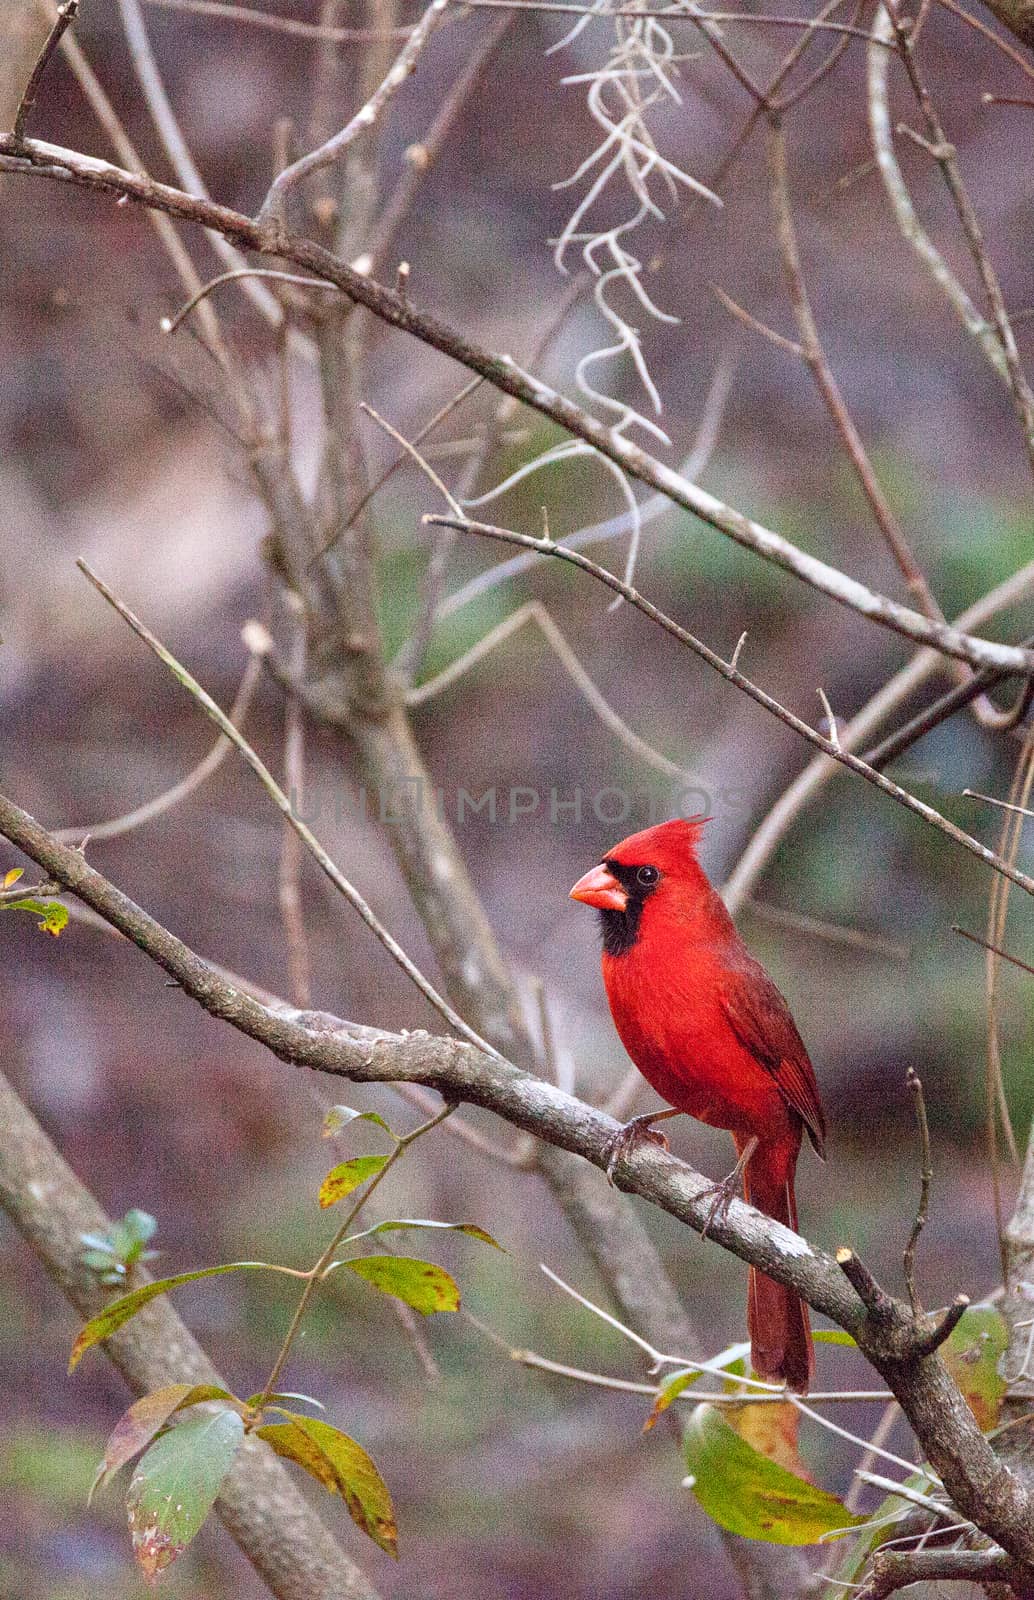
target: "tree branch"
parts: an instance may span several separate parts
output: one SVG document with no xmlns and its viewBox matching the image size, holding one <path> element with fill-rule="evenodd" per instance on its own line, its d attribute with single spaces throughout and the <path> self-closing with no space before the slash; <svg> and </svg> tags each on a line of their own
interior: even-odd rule
<svg viewBox="0 0 1034 1600">
<path fill-rule="evenodd" d="M 367 1082 L 417 1081 L 449 1098 L 480 1105 L 539 1138 L 605 1170 L 617 1125 L 613 1119 L 503 1060 L 487 1056 L 465 1042 L 418 1033 L 393 1035 L 321 1014 L 265 1006 L 218 976 L 212 967 L 90 866 L 79 852 L 56 843 L 38 823 L 7 797 L 0 796 L 0 832 L 145 952 L 211 1015 L 226 1021 L 288 1062 Z M 951 1377 L 936 1357 L 919 1359 L 915 1352 L 930 1330 L 905 1305 L 880 1292 L 879 1306 L 871 1311 L 849 1285 L 836 1260 L 740 1200 L 733 1200 L 723 1215 L 712 1218 L 709 1181 L 657 1147 L 643 1147 L 622 1166 L 623 1185 L 802 1295 L 810 1304 L 849 1331 L 900 1402 L 928 1458 L 959 1510 L 1019 1561 L 1034 1563 L 1034 1501 L 1025 1487 L 997 1457 Z"/>
<path fill-rule="evenodd" d="M 517 366 L 510 358 L 487 352 L 429 313 L 418 311 L 408 299 L 359 274 L 315 242 L 289 234 L 280 224 L 262 226 L 232 209 L 82 154 L 32 139 L 18 145 L 10 134 L 0 136 L 0 170 L 36 175 L 119 196 L 213 230 L 244 247 L 279 256 L 331 282 L 389 326 L 398 328 L 483 376 L 493 386 L 547 416 L 636 479 L 647 484 L 749 550 L 785 570 L 847 608 L 899 634 L 973 665 L 1029 674 L 1034 670 L 1034 654 L 1026 649 L 973 637 L 916 613 L 814 557 L 686 479 Z"/>
<path fill-rule="evenodd" d="M 278 1600 L 378 1600 L 375 1589 L 337 1543 L 268 1446 L 253 1435 L 245 1441 L 216 1501 L 216 1513 Z M 79 1262 L 81 1233 L 106 1233 L 112 1225 L 100 1206 L 66 1163 L 4 1077 L 0 1073 L 0 1202 L 40 1259 L 47 1272 L 85 1319 L 97 1313 L 110 1297 Z M 174 1382 L 223 1384 L 222 1378 L 165 1297 L 157 1299 L 103 1345 L 106 1353 L 137 1396 Z M 134 1278 L 142 1285 L 149 1276 L 137 1267 Z"/>
<path fill-rule="evenodd" d="M 933 809 L 844 748 L 838 736 L 827 738 L 788 710 L 700 640 L 672 620 L 630 586 L 588 558 L 548 538 L 541 539 L 492 525 L 429 514 L 423 520 L 430 525 L 455 527 L 482 537 L 520 546 L 562 559 L 580 568 L 617 593 L 712 667 L 715 671 L 821 751 L 865 779 L 1029 893 L 1034 894 L 1034 880 Z"/>
</svg>

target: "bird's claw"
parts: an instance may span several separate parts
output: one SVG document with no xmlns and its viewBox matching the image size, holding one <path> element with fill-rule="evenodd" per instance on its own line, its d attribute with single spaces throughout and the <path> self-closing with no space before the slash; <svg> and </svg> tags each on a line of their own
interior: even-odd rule
<svg viewBox="0 0 1034 1600">
<path fill-rule="evenodd" d="M 607 1180 L 613 1187 L 615 1170 L 620 1162 L 630 1156 L 641 1143 L 648 1142 L 654 1144 L 666 1151 L 670 1148 L 668 1138 L 652 1126 L 653 1116 L 647 1115 L 633 1118 L 618 1131 L 611 1143 L 606 1169 Z"/>
<path fill-rule="evenodd" d="M 724 1218 L 733 1199 L 737 1196 L 742 1170 L 738 1166 L 724 1178 L 703 1190 L 697 1198 L 702 1200 L 714 1196 L 701 1234 L 701 1238 L 706 1238 L 711 1227 L 715 1220 Z"/>
</svg>

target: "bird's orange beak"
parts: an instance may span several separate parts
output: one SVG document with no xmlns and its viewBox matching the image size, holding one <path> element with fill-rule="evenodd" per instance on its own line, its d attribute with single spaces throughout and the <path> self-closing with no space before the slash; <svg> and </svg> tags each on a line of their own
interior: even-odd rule
<svg viewBox="0 0 1034 1600">
<path fill-rule="evenodd" d="M 570 891 L 570 898 L 602 910 L 608 909 L 625 912 L 628 904 L 628 896 L 626 891 L 605 865 L 600 864 L 582 876 Z"/>
</svg>

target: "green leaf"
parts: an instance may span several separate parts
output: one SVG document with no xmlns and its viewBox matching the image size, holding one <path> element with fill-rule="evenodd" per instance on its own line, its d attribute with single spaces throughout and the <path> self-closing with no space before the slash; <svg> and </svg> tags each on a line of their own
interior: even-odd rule
<svg viewBox="0 0 1034 1600">
<path fill-rule="evenodd" d="M 715 1407 L 703 1404 L 694 1409 L 686 1435 L 685 1452 L 692 1491 L 704 1511 L 725 1530 L 758 1541 L 788 1545 L 807 1545 L 843 1533 L 869 1519 L 851 1514 L 839 1499 L 786 1469 L 751 1447 L 721 1416 Z"/>
<path fill-rule="evenodd" d="M 319 1205 L 326 1208 L 336 1203 L 383 1169 L 389 1158 L 384 1155 L 373 1155 L 354 1158 L 335 1167 L 324 1178 L 319 1191 Z"/>
<path fill-rule="evenodd" d="M 134 1552 L 146 1577 L 153 1578 L 176 1559 L 203 1525 L 244 1438 L 244 1423 L 235 1410 L 223 1409 L 214 1414 L 189 1417 L 152 1444 L 135 1469 L 127 1497 L 127 1510 Z"/>
<path fill-rule="evenodd" d="M 240 1270 L 280 1270 L 269 1263 L 248 1261 L 224 1264 L 180 1274 L 147 1284 L 111 1302 L 99 1313 L 84 1325 L 74 1343 L 69 1361 L 68 1372 L 74 1371 L 85 1351 L 118 1330 L 152 1300 L 183 1284 Z"/>
<path fill-rule="evenodd" d="M 129 1407 L 119 1420 L 110 1436 L 89 1492 L 88 1504 L 96 1492 L 124 1465 L 150 1442 L 173 1414 L 194 1405 L 215 1400 L 223 1400 L 240 1405 L 228 1391 L 215 1385 L 192 1385 L 184 1383 L 171 1385 L 146 1395 Z"/>
<path fill-rule="evenodd" d="M 856 1347 L 856 1340 L 844 1330 L 838 1329 L 812 1329 L 812 1338 L 815 1343 L 843 1346 Z"/>
<path fill-rule="evenodd" d="M 427 1219 L 404 1219 L 387 1219 L 351 1237 L 353 1241 L 377 1234 L 400 1230 L 417 1229 L 459 1232 L 482 1241 L 500 1250 L 505 1250 L 493 1236 L 479 1226 L 472 1224 L 459 1224 Z"/>
<path fill-rule="evenodd" d="M 651 1411 L 643 1425 L 643 1432 L 650 1431 L 655 1425 L 661 1414 L 666 1411 L 684 1390 L 696 1383 L 702 1375 L 699 1369 L 686 1369 L 671 1374 L 661 1386 L 653 1405 Z"/>
<path fill-rule="evenodd" d="M 375 1124 L 387 1132 L 392 1139 L 397 1141 L 397 1137 L 383 1118 L 377 1113 L 370 1111 L 361 1112 L 345 1105 L 335 1105 L 325 1114 L 321 1131 L 322 1138 L 330 1138 L 355 1121 L 362 1121 Z"/>
<path fill-rule="evenodd" d="M 1009 1337 L 1007 1325 L 999 1313 L 990 1306 L 976 1306 L 966 1310 L 939 1352 L 968 1403 L 982 1431 L 986 1433 L 997 1425 L 1001 1404 L 1007 1385 L 997 1368 L 1008 1347 Z"/>
<path fill-rule="evenodd" d="M 344 1261 L 340 1264 L 370 1283 L 381 1292 L 399 1299 L 424 1315 L 457 1310 L 460 1304 L 460 1293 L 455 1280 L 442 1267 L 414 1258 L 391 1256 L 370 1256 Z"/>
<path fill-rule="evenodd" d="M 332 1493 L 340 1494 L 356 1524 L 390 1555 L 397 1557 L 397 1527 L 389 1491 L 372 1460 L 357 1442 L 323 1420 L 290 1413 L 285 1423 L 263 1425 L 254 1431 L 281 1456 L 294 1461 Z"/>
<path fill-rule="evenodd" d="M 322 1402 L 311 1396 L 304 1393 L 297 1392 L 275 1391 L 267 1395 L 262 1390 L 248 1397 L 244 1404 L 251 1409 L 261 1400 L 269 1404 L 285 1400 L 302 1401 L 311 1405 L 322 1411 L 326 1409 Z"/>
<path fill-rule="evenodd" d="M 27 911 L 41 918 L 38 925 L 40 930 L 57 937 L 68 923 L 69 915 L 67 908 L 56 901 L 42 901 L 32 895 L 0 903 L 0 910 L 19 911 Z"/>
</svg>

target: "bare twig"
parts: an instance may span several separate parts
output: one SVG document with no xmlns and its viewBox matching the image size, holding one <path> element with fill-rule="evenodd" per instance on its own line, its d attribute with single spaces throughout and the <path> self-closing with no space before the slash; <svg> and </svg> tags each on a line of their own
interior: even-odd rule
<svg viewBox="0 0 1034 1600">
<path fill-rule="evenodd" d="M 78 16 L 79 0 L 66 0 L 58 9 L 53 24 L 33 68 L 16 111 L 13 126 L 14 139 L 19 143 L 23 140 L 26 120 L 34 106 L 37 92 L 51 60 L 64 34 Z"/>
<path fill-rule="evenodd" d="M 295 831 L 338 891 L 346 898 L 382 945 L 439 1014 L 465 1039 L 490 1055 L 498 1054 L 458 1014 L 428 981 L 376 916 L 365 900 L 340 871 L 304 823 L 297 817 L 290 801 L 252 748 L 201 686 L 97 575 L 81 559 L 76 563 L 89 581 L 161 661 L 239 751 L 287 822 Z"/>
<path fill-rule="evenodd" d="M 172 168 L 181 184 L 198 197 L 207 198 L 208 191 L 178 122 L 153 53 L 139 0 L 117 0 L 135 72 L 149 112 Z M 279 324 L 283 313 L 276 299 L 261 283 L 247 277 L 242 280 L 242 289 L 254 306 L 274 326 Z M 245 262 L 231 241 L 218 226 L 206 230 L 214 252 L 231 268 L 243 267 Z"/>
<path fill-rule="evenodd" d="M 860 776 L 949 837 L 992 868 L 1028 891 L 1034 894 L 1034 879 L 1010 864 L 924 802 L 874 770 L 838 742 L 821 734 L 771 697 L 700 640 L 672 620 L 630 586 L 588 558 L 549 539 L 540 539 L 484 523 L 427 515 L 424 520 L 433 525 L 454 526 L 479 536 L 519 545 L 567 561 L 585 571 L 625 599 L 755 701 L 820 750 Z"/>
<path fill-rule="evenodd" d="M 146 4 L 164 9 L 170 9 L 232 21 L 314 41 L 324 41 L 341 44 L 365 44 L 381 40 L 385 35 L 382 30 L 344 27 L 327 27 L 286 17 L 235 3 L 231 0 L 145 0 Z M 411 31 L 411 27 L 399 27 L 389 30 L 386 36 L 392 39 L 405 39 Z"/>
<path fill-rule="evenodd" d="M 471 649 L 441 672 L 408 693 L 405 700 L 412 707 L 418 707 L 450 687 L 527 623 L 535 623 L 567 674 L 600 721 L 635 755 L 651 768 L 668 776 L 683 779 L 689 776 L 686 769 L 657 751 L 637 734 L 614 709 L 598 689 L 545 606 L 540 601 L 531 601 L 522 606 L 480 639 Z"/>
<path fill-rule="evenodd" d="M 1022 960 L 999 946 L 991 944 L 984 938 L 965 929 L 954 923 L 951 928 L 952 932 L 957 934 L 986 950 L 992 950 L 997 956 L 1029 974 L 1034 975 L 1034 966 Z"/>
<path fill-rule="evenodd" d="M 744 326 L 757 333 L 779 348 L 797 357 L 804 358 L 804 349 L 799 343 L 780 334 L 742 307 L 718 285 L 712 285 L 713 291 L 723 306 Z"/>
<path fill-rule="evenodd" d="M 723 897 L 734 916 L 760 879 L 779 844 L 793 824 L 839 770 L 838 765 L 820 754 L 789 784 L 753 832 L 750 842 L 723 887 Z M 888 681 L 840 732 L 843 749 L 855 750 L 873 735 L 892 712 L 942 667 L 941 658 L 925 650 Z M 956 626 L 980 627 L 998 612 L 1026 598 L 1034 589 L 1034 563 L 1029 563 L 958 617 Z"/>
<path fill-rule="evenodd" d="M 1005 941 L 1009 904 L 1008 883 L 996 881 L 991 887 L 989 899 L 985 958 L 986 1024 L 985 1119 L 989 1161 L 991 1165 L 997 1229 L 1004 1279 L 1008 1280 L 1004 1206 L 997 1142 L 997 1129 L 999 1115 L 1013 1165 L 1019 1167 L 1020 1159 L 1005 1089 L 998 1018 L 998 988 L 999 966 L 997 950 Z M 1023 741 L 1013 775 L 1008 804 L 1002 819 L 998 842 L 999 854 L 1012 861 L 1017 860 L 1023 829 L 1024 811 L 1034 786 L 1034 729 L 1029 729 Z"/>
<path fill-rule="evenodd" d="M 119 837 L 165 814 L 193 793 L 218 770 L 232 747 L 228 739 L 220 735 L 211 749 L 195 768 L 176 784 L 151 800 L 118 817 L 97 823 L 69 825 L 52 831 L 52 836 L 62 842 L 77 843 L 88 837 L 91 842 Z M 239 728 L 245 724 L 261 670 L 260 662 L 253 658 L 247 664 L 228 716 L 231 722 Z"/>
<path fill-rule="evenodd" d="M 869 459 L 866 449 L 841 393 L 822 344 L 809 299 L 798 246 L 788 182 L 786 138 L 780 121 L 771 119 L 768 137 L 771 201 L 790 302 L 799 333 L 803 358 L 811 373 L 882 536 L 920 610 L 936 621 L 945 620 Z"/>
<path fill-rule="evenodd" d="M 278 878 L 278 899 L 287 948 L 289 982 L 288 991 L 294 1004 L 304 1009 L 311 1003 L 311 965 L 301 890 L 302 842 L 293 828 L 285 822 L 282 831 Z M 305 775 L 305 734 L 302 708 L 295 697 L 287 697 L 284 704 L 284 786 L 294 810 L 300 813 L 304 804 Z M 304 616 L 298 614 L 291 617 L 294 635 L 289 656 L 289 669 L 295 677 L 302 679 L 305 671 L 306 645 Z M 253 664 L 260 666 L 257 658 L 251 657 Z"/>
<path fill-rule="evenodd" d="M 510 358 L 492 356 L 428 314 L 418 312 L 410 301 L 356 272 L 314 242 L 279 233 L 274 241 L 242 214 L 88 157 L 31 139 L 18 148 L 10 135 L 0 135 L 0 168 L 116 193 L 212 228 L 251 247 L 270 250 L 304 268 L 323 274 L 386 323 L 411 333 L 481 375 L 498 388 L 548 416 L 634 478 L 651 485 L 734 540 L 870 620 L 970 664 L 1026 673 L 1034 669 L 1034 657 L 1029 651 L 962 634 L 949 626 L 936 624 L 803 551 L 784 538 L 727 505 L 521 370 Z"/>
<path fill-rule="evenodd" d="M 913 1068 L 909 1067 L 906 1074 L 906 1085 L 913 1099 L 920 1140 L 920 1195 L 910 1235 L 904 1250 L 903 1268 L 906 1287 L 913 1313 L 918 1316 L 922 1309 L 915 1282 L 914 1261 L 916 1248 L 920 1234 L 927 1221 L 930 1189 L 932 1181 L 932 1163 L 929 1128 L 921 1080 Z"/>
<path fill-rule="evenodd" d="M 1004 54 L 1007 58 L 1030 78 L 1034 80 L 1034 65 L 1018 50 L 989 27 L 980 19 L 969 12 L 955 0 L 938 0 L 941 5 L 973 29 L 978 32 Z"/>
<path fill-rule="evenodd" d="M 882 769 L 957 711 L 985 695 L 985 690 L 1004 680 L 1001 675 L 981 670 L 968 676 L 966 680 L 945 693 L 866 754 L 865 759 L 873 766 Z M 998 731 L 1008 731 L 1020 722 L 1029 708 L 1034 689 L 1034 678 L 1028 678 L 1019 691 L 1012 706 L 1002 711 L 993 706 L 990 720 L 985 714 L 980 720 L 983 726 L 991 725 Z M 1028 636 L 1027 643 L 1034 644 L 1034 636 Z"/>
<path fill-rule="evenodd" d="M 590 20 L 609 21 L 614 18 L 662 20 L 666 23 L 689 22 L 740 23 L 781 28 L 803 29 L 807 32 L 832 31 L 868 41 L 873 37 L 866 29 L 826 21 L 822 18 L 737 11 L 711 10 L 696 7 L 671 7 L 658 9 L 631 7 L 600 8 L 583 6 L 572 0 L 452 0 L 456 5 L 466 9 L 504 9 L 511 13 L 536 12 L 576 15 Z M 159 4 L 179 3 L 179 0 L 149 0 Z"/>
<path fill-rule="evenodd" d="M 337 287 L 324 279 L 310 278 L 274 269 L 245 267 L 229 270 L 204 283 L 173 316 L 163 318 L 161 325 L 163 333 L 174 334 L 185 318 L 217 288 L 227 283 L 242 279 L 258 279 L 282 282 L 301 288 L 313 288 L 327 291 Z"/>
<path fill-rule="evenodd" d="M 499 18 L 470 52 L 459 75 L 442 101 L 430 126 L 420 141 L 405 151 L 405 167 L 394 188 L 380 209 L 367 248 L 372 275 L 379 275 L 401 227 L 410 213 L 427 175 L 433 168 L 459 116 L 476 88 L 488 62 L 509 29 L 513 18 L 508 13 Z"/>
<path fill-rule="evenodd" d="M 255 219 L 261 228 L 268 220 L 282 218 L 287 196 L 303 179 L 333 164 L 359 135 L 374 126 L 386 107 L 413 71 L 428 40 L 445 13 L 450 0 L 430 0 L 430 4 L 414 28 L 391 68 L 375 92 L 341 130 L 318 148 L 295 161 L 275 178 Z"/>
<path fill-rule="evenodd" d="M 934 157 L 937 161 L 954 204 L 988 301 L 992 319 L 1008 370 L 1008 378 L 1031 466 L 1034 471 L 1034 394 L 1024 373 L 997 274 L 987 250 L 979 220 L 961 176 L 954 147 L 948 138 L 930 93 L 919 69 L 913 38 L 900 19 L 896 0 L 887 0 L 884 8 L 889 16 L 898 44 L 899 52 L 927 127 Z"/>
<path fill-rule="evenodd" d="M 1034 817 L 1034 811 L 1028 807 L 1007 801 L 966 788 L 962 792 L 964 797 L 975 798 L 1000 809 L 1025 817 Z"/>
<path fill-rule="evenodd" d="M 748 896 L 743 903 L 744 909 L 773 926 L 791 930 L 833 943 L 860 950 L 888 959 L 901 962 L 908 960 L 910 955 L 908 947 L 873 932 L 832 922 Z"/>
<path fill-rule="evenodd" d="M 934 1353 L 950 1336 L 971 1303 L 969 1297 L 960 1293 L 939 1317 L 926 1335 L 916 1340 L 914 1347 L 915 1359 L 924 1359 Z"/>
</svg>

